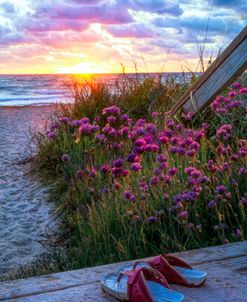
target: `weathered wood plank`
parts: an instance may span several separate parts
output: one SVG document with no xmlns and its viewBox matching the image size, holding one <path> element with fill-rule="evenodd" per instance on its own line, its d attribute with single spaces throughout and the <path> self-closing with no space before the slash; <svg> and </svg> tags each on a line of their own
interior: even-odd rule
<svg viewBox="0 0 247 302">
<path fill-rule="evenodd" d="M 196 112 L 199 110 L 202 110 L 215 99 L 215 97 L 228 87 L 232 82 L 233 80 L 247 69 L 247 25 L 242 31 L 233 41 L 222 53 L 213 63 L 208 69 L 191 87 L 178 101 L 171 110 L 171 114 L 175 114 L 180 108 L 184 107 L 185 112 L 191 111 Z"/>
<path fill-rule="evenodd" d="M 84 297 L 81 301 L 106 301 L 99 288 L 99 281 L 107 273 L 115 271 L 122 267 L 125 263 L 118 263 L 114 264 L 106 265 L 96 267 L 77 270 L 43 276 L 4 282 L 0 282 L 0 301 L 73 301 L 79 301 L 80 297 Z M 220 266 L 224 262 L 224 266 L 234 274 L 242 277 L 247 265 L 247 241 L 237 243 L 215 247 L 206 248 L 178 253 L 177 254 L 195 266 L 205 268 L 206 271 L 214 271 L 213 267 L 216 265 Z M 76 296 L 75 300 L 71 298 L 64 300 L 61 299 L 65 294 L 69 297 Z M 223 278 L 228 276 L 229 272 Z M 95 300 L 91 298 L 91 294 Z"/>
<path fill-rule="evenodd" d="M 236 270 L 236 266 L 238 267 L 247 266 L 247 256 L 242 256 L 242 257 L 223 260 L 212 261 L 211 263 L 205 263 L 194 266 L 198 269 L 205 270 L 208 274 L 208 280 L 205 286 L 201 288 L 189 288 L 178 286 L 171 286 L 176 290 L 182 292 L 185 296 L 185 302 L 202 302 L 206 301 L 210 302 L 214 301 L 225 302 L 236 302 L 234 301 L 246 302 L 247 290 L 246 283 L 247 285 L 247 275 L 239 273 L 239 269 Z M 83 285 L 55 291 L 43 293 L 36 295 L 28 296 L 7 300 L 10 302 L 91 302 L 95 301 L 99 302 L 116 301 L 109 296 L 102 293 L 99 282 L 98 282 L 87 285 Z"/>
</svg>

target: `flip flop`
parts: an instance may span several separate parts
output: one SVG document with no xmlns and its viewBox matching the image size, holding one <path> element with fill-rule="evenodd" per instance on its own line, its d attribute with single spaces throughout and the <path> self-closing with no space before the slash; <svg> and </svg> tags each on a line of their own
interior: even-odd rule
<svg viewBox="0 0 247 302">
<path fill-rule="evenodd" d="M 106 292 L 115 298 L 121 301 L 140 302 L 178 302 L 183 301 L 184 297 L 181 293 L 171 290 L 170 287 L 165 278 L 162 274 L 155 270 L 150 268 L 141 267 L 134 270 L 127 271 L 113 274 L 107 274 L 101 282 L 102 290 Z"/>
<path fill-rule="evenodd" d="M 207 273 L 205 272 L 193 269 L 188 263 L 177 257 L 170 254 L 162 254 L 152 258 L 145 261 L 136 261 L 132 267 L 126 267 L 121 270 L 126 271 L 133 269 L 142 267 L 151 268 L 157 270 L 162 274 L 163 274 L 166 279 L 169 283 L 174 283 L 190 287 L 195 287 L 202 286 L 206 281 L 207 277 Z"/>
</svg>

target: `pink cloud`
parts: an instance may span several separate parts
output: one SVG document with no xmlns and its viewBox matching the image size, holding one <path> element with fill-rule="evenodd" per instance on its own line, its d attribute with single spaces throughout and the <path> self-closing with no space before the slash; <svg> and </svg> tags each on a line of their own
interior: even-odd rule
<svg viewBox="0 0 247 302">
<path fill-rule="evenodd" d="M 105 24 L 119 24 L 128 23 L 133 21 L 132 17 L 124 6 L 115 6 L 117 5 L 107 3 L 100 6 L 82 6 L 84 5 L 78 6 L 65 5 L 63 6 L 60 5 L 54 8 L 54 18 L 71 19 L 81 19 L 87 21 L 100 23 Z"/>
<path fill-rule="evenodd" d="M 26 30 L 32 32 L 39 32 L 44 31 L 42 32 L 57 31 L 63 31 L 67 30 L 80 31 L 86 30 L 88 28 L 89 24 L 80 20 L 53 20 L 47 19 L 39 20 L 35 19 L 31 21 L 29 19 L 28 23 L 25 26 Z"/>
</svg>

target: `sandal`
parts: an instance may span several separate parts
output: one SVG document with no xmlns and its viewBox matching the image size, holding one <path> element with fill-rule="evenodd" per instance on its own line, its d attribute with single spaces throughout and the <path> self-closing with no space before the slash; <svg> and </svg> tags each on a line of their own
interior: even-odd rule
<svg viewBox="0 0 247 302">
<path fill-rule="evenodd" d="M 178 302 L 183 301 L 184 297 L 181 293 L 171 290 L 170 287 L 165 278 L 161 273 L 155 270 L 150 268 L 141 267 L 134 270 L 127 271 L 113 274 L 109 274 L 105 276 L 101 283 L 103 291 L 106 292 L 115 298 L 121 301 L 140 302 Z"/>
<path fill-rule="evenodd" d="M 149 260 L 143 261 L 139 261 L 135 262 L 133 266 L 127 268 L 123 268 L 123 272 L 124 271 L 141 267 L 152 268 L 158 271 L 163 274 L 168 282 L 190 287 L 195 287 L 202 286 L 206 281 L 207 277 L 207 273 L 205 272 L 193 269 L 188 263 L 177 257 L 170 254 L 161 254 L 161 255 L 154 257 Z"/>
</svg>

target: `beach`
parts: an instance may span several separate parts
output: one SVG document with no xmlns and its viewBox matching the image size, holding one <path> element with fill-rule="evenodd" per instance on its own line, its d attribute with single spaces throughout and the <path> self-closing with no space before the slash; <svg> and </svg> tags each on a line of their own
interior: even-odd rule
<svg viewBox="0 0 247 302">
<path fill-rule="evenodd" d="M 43 186 L 40 182 L 28 173 L 29 169 L 29 164 L 27 160 L 34 154 L 35 150 L 34 146 L 30 146 L 30 141 L 29 130 L 41 130 L 52 109 L 52 106 L 32 106 L 28 107 L 0 107 L 0 274 L 7 274 L 11 272 L 15 269 L 32 261 L 43 255 L 51 252 L 51 249 L 47 243 L 47 237 L 56 232 L 58 225 L 54 215 L 55 205 L 49 199 L 48 188 Z"/>
</svg>

